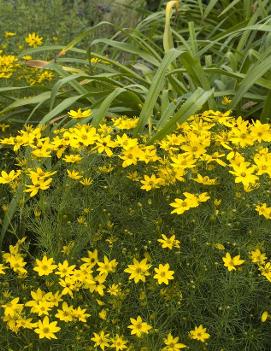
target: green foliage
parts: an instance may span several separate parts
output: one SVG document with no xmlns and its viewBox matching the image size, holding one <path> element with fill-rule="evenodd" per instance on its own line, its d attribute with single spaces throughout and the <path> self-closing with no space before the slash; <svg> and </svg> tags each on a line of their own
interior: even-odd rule
<svg viewBox="0 0 271 351">
<path fill-rule="evenodd" d="M 146 145 L 146 138 L 142 135 L 136 140 L 131 135 L 135 119 L 120 118 L 107 121 L 96 129 L 79 123 L 73 127 L 56 130 L 29 127 L 16 133 L 16 138 L 2 138 L 3 153 L 7 155 L 1 167 L 8 171 L 16 167 L 22 172 L 14 180 L 0 186 L 0 190 L 5 196 L 1 216 L 14 214 L 7 227 L 4 219 L 1 227 L 6 229 L 2 250 L 12 252 L 19 263 L 18 252 L 12 247 L 18 239 L 27 238 L 21 252 L 26 263 L 27 275 L 14 272 L 6 255 L 2 255 L 6 273 L 0 275 L 0 309 L 2 317 L 8 303 L 18 296 L 24 305 L 32 299 L 31 293 L 40 289 L 47 293 L 64 291 L 56 271 L 48 275 L 39 275 L 33 268 L 43 255 L 53 258 L 57 264 L 67 261 L 78 268 L 88 259 L 88 250 L 98 250 L 99 268 L 105 256 L 118 262 L 115 270 L 107 275 L 102 294 L 84 287 L 72 288 L 73 294 L 63 294 L 63 300 L 75 308 L 84 308 L 90 315 L 84 323 L 76 320 L 65 322 L 55 315 L 62 307 L 62 302 L 48 310 L 50 322 L 56 321 L 61 330 L 56 333 L 57 340 L 39 339 L 33 328 L 22 328 L 12 333 L 12 318 L 0 319 L 0 347 L 4 350 L 10 348 L 17 351 L 19 345 L 27 350 L 76 351 L 95 350 L 91 337 L 102 330 L 114 337 L 117 333 L 125 336 L 131 350 L 164 351 L 164 339 L 170 332 L 193 351 L 222 350 L 270 351 L 270 320 L 261 323 L 261 314 L 266 311 L 270 312 L 270 250 L 269 243 L 271 223 L 270 182 L 271 173 L 270 152 L 271 128 L 270 124 L 252 124 L 223 113 L 207 111 L 182 124 L 176 132 L 151 145 Z M 125 271 L 135 258 L 139 261 L 146 257 L 151 266 L 145 282 L 136 283 Z M 186 193 L 196 196 L 205 194 L 201 202 L 179 214 L 173 213 L 172 201 L 183 198 Z M 127 327 L 138 314 L 153 327 L 149 333 L 140 338 L 131 335 Z M 174 271 L 174 279 L 167 284 L 158 284 L 154 277 L 154 268 L 167 262 Z M 190 338 L 187 333 L 201 323 L 211 336 L 205 343 Z M 229 272 L 223 261 L 227 252 L 233 257 L 239 255 L 244 262 Z M 158 240 L 164 235 L 180 240 L 180 247 L 162 248 Z M 23 317 L 32 318 L 33 322 L 43 320 L 44 316 L 34 312 L 26 304 L 23 315 L 16 315 L 16 321 Z M 52 181 L 45 190 L 38 187 L 35 176 L 50 177 L 51 171 Z M 258 249 L 267 257 L 253 264 L 251 251 Z M 98 264 L 84 270 L 84 276 L 99 276 Z M 120 284 L 121 292 L 116 296 L 111 296 L 107 289 L 113 284 Z M 40 189 L 31 197 L 26 191 L 31 181 Z M 24 198 L 14 207 L 14 195 L 21 195 L 23 189 Z M 79 161 L 71 163 L 65 158 L 70 155 L 80 156 Z M 93 181 L 87 187 L 81 183 L 83 175 Z M 129 144 L 136 161 L 130 164 L 131 155 L 126 155 Z M 35 156 L 35 152 L 48 152 L 50 157 Z M 158 182 L 148 180 L 147 176 L 154 176 Z M 107 145 L 109 136 L 116 144 Z M 99 314 L 105 309 L 107 313 L 104 318 Z M 76 171 L 72 178 L 67 171 Z M 252 168 L 253 174 L 251 181 L 249 172 Z M 207 178 L 199 180 L 199 174 Z M 135 142 L 139 148 L 132 149 Z M 269 207 L 264 210 L 265 201 Z"/>
<path fill-rule="evenodd" d="M 102 0 L 98 3 L 94 1 L 75 0 L 48 0 L 44 1 L 24 0 L 14 0 L 10 1 L 4 0 L 0 0 L 0 34 L 4 33 L 5 31 L 16 32 L 19 37 L 24 37 L 27 33 L 37 32 L 45 38 L 45 43 L 52 43 L 56 42 L 65 43 L 70 41 L 76 35 L 87 27 L 97 24 L 104 19 L 110 20 L 123 26 L 127 20 L 125 14 L 125 4 L 127 7 L 130 3 L 130 0 L 120 1 L 117 3 L 111 0 Z M 100 35 L 105 35 L 111 33 L 104 30 L 100 31 Z M 137 15 L 136 10 L 132 15 L 136 21 Z"/>
<path fill-rule="evenodd" d="M 63 113 L 77 100 L 79 106 L 91 106 L 98 115 L 97 119 L 101 120 L 108 114 L 122 113 L 131 116 L 141 114 L 141 128 L 147 124 L 161 127 L 175 115 L 184 101 L 200 87 L 207 97 L 205 106 L 216 110 L 225 108 L 221 102 L 224 95 L 228 96 L 232 101 L 229 107 L 239 114 L 249 117 L 259 117 L 264 120 L 270 113 L 269 99 L 270 91 L 269 77 L 270 73 L 269 45 L 271 28 L 269 15 L 270 1 L 262 1 L 254 5 L 249 1 L 222 2 L 212 1 L 207 5 L 200 1 L 185 1 L 179 4 L 175 1 L 169 3 L 167 9 L 150 15 L 137 24 L 134 29 L 122 28 L 108 22 L 102 22 L 80 33 L 67 46 L 47 46 L 25 51 L 19 57 L 29 54 L 38 58 L 42 53 L 52 60 L 43 63 L 41 67 L 55 72 L 54 86 L 47 85 L 48 92 L 40 92 L 36 100 L 32 95 L 31 99 L 19 99 L 0 111 L 1 119 L 9 118 L 7 112 L 15 111 L 20 105 L 21 118 L 38 122 L 41 115 L 45 116 L 42 122 L 51 120 Z M 167 61 L 165 54 L 174 47 L 181 53 L 166 65 L 160 80 L 154 83 L 163 62 Z M 91 39 L 98 34 L 102 27 L 117 31 L 112 38 Z M 151 105 L 149 102 L 151 91 L 153 96 Z M 38 67 L 34 61 L 31 67 Z"/>
</svg>

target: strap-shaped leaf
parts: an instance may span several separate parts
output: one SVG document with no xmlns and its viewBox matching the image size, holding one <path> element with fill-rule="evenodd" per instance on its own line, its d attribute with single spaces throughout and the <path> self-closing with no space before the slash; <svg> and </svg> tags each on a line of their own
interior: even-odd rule
<svg viewBox="0 0 271 351">
<path fill-rule="evenodd" d="M 244 95 L 257 81 L 258 80 L 263 77 L 265 73 L 271 69 L 271 57 L 269 56 L 270 57 L 266 57 L 263 61 L 256 64 L 248 71 L 245 77 L 242 81 L 238 89 L 237 90 L 230 106 L 230 108 L 235 108 L 244 96 Z"/>
<path fill-rule="evenodd" d="M 139 122 L 137 126 L 134 131 L 134 135 L 142 131 L 149 118 L 152 116 L 154 107 L 156 103 L 160 93 L 164 86 L 165 82 L 165 78 L 168 68 L 173 61 L 185 51 L 183 51 L 174 49 L 170 49 L 172 50 L 168 51 L 161 63 L 159 68 L 156 73 L 154 77 L 147 96 L 146 97 L 142 110 L 139 117 Z"/>
<path fill-rule="evenodd" d="M 207 91 L 202 90 L 204 89 L 198 88 L 187 100 L 181 107 L 177 113 L 170 119 L 168 121 L 161 130 L 156 133 L 150 140 L 149 143 L 151 143 L 156 140 L 160 140 L 168 134 L 175 130 L 177 126 L 177 123 L 183 123 L 187 118 L 201 110 L 203 106 L 213 94 L 213 90 Z"/>
<path fill-rule="evenodd" d="M 126 91 L 126 89 L 122 88 L 117 88 L 110 94 L 109 94 L 100 106 L 100 107 L 94 114 L 94 118 L 92 124 L 96 127 L 99 125 L 104 118 L 110 106 L 115 99 L 122 93 Z"/>
</svg>

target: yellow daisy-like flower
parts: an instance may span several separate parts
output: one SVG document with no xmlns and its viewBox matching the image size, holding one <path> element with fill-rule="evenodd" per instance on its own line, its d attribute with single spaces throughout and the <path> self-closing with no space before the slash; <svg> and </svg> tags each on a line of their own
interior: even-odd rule
<svg viewBox="0 0 271 351">
<path fill-rule="evenodd" d="M 165 337 L 163 341 L 166 346 L 161 350 L 164 351 L 178 351 L 187 347 L 185 344 L 179 342 L 179 337 L 173 337 L 171 333 L 169 333 L 166 338 Z"/>
<path fill-rule="evenodd" d="M 150 325 L 145 322 L 144 323 L 142 319 L 139 315 L 137 318 L 138 319 L 130 318 L 131 323 L 128 327 L 130 330 L 131 328 L 131 335 L 137 335 L 135 336 L 140 337 L 144 334 L 148 334 L 149 332 L 152 328 Z"/>
<path fill-rule="evenodd" d="M 37 327 L 34 331 L 38 334 L 40 339 L 46 338 L 47 339 L 57 339 L 57 337 L 55 335 L 61 328 L 58 327 L 56 321 L 50 323 L 49 320 L 48 316 L 45 316 L 42 322 L 41 320 L 37 322 L 38 329 Z"/>
<path fill-rule="evenodd" d="M 80 119 L 90 117 L 92 113 L 91 109 L 88 109 L 84 111 L 83 112 L 81 108 L 80 107 L 77 111 L 73 110 L 70 110 L 68 113 L 69 116 L 74 119 Z"/>
<path fill-rule="evenodd" d="M 101 333 L 93 333 L 94 336 L 90 339 L 95 343 L 95 347 L 99 347 L 98 346 L 103 350 L 108 347 L 110 346 L 109 341 L 110 343 L 109 334 L 107 334 L 103 331 L 99 332 Z"/>
<path fill-rule="evenodd" d="M 118 335 L 118 334 L 113 338 L 111 339 L 112 345 L 111 343 L 111 348 L 113 348 L 117 351 L 121 351 L 127 349 L 127 345 L 126 347 L 127 342 L 124 338 L 124 337 Z"/>
<path fill-rule="evenodd" d="M 173 235 L 170 237 L 168 237 L 164 234 L 162 234 L 162 238 L 161 238 L 157 240 L 160 244 L 162 248 L 171 250 L 174 248 L 172 247 L 179 248 L 180 248 L 180 241 L 175 238 L 175 235 Z"/>
<path fill-rule="evenodd" d="M 264 311 L 261 316 L 261 322 L 266 322 L 269 317 L 270 319 L 270 316 L 268 312 L 269 311 Z"/>
<path fill-rule="evenodd" d="M 151 266 L 151 265 L 147 263 L 147 258 L 142 259 L 144 260 L 138 261 L 138 260 L 134 258 L 133 260 L 133 264 L 128 266 L 124 271 L 125 272 L 130 274 L 129 279 L 134 279 L 134 282 L 137 283 L 140 281 L 146 282 L 146 276 L 149 276 L 150 274 L 148 271 Z"/>
<path fill-rule="evenodd" d="M 168 263 L 164 264 L 166 265 L 161 264 L 160 263 L 158 268 L 154 268 L 155 273 L 154 278 L 155 279 L 158 281 L 158 284 L 162 284 L 163 283 L 167 285 L 169 284 L 169 280 L 173 280 L 174 279 L 173 274 L 174 276 L 174 271 L 171 271 Z"/>
<path fill-rule="evenodd" d="M 230 253 L 226 253 L 226 256 L 222 258 L 224 263 L 224 266 L 228 268 L 229 271 L 236 270 L 236 266 L 237 267 L 243 264 L 245 261 L 240 259 L 240 255 L 239 255 L 232 257 L 231 257 Z"/>
<path fill-rule="evenodd" d="M 47 256 L 44 256 L 42 260 L 36 259 L 36 266 L 32 269 L 35 271 L 40 275 L 38 276 L 44 276 L 48 275 L 54 271 L 57 267 L 57 265 L 53 264 L 54 262 L 53 258 L 49 258 L 48 260 Z"/>
<path fill-rule="evenodd" d="M 25 42 L 31 47 L 35 48 L 41 45 L 42 45 L 43 38 L 37 34 L 33 32 L 34 33 L 30 33 L 25 39 Z"/>
<path fill-rule="evenodd" d="M 206 328 L 203 327 L 203 325 L 199 325 L 198 327 L 196 326 L 193 331 L 192 329 L 189 333 L 189 337 L 192 339 L 197 340 L 203 342 L 204 342 L 210 338 L 210 334 L 208 334 Z"/>
</svg>

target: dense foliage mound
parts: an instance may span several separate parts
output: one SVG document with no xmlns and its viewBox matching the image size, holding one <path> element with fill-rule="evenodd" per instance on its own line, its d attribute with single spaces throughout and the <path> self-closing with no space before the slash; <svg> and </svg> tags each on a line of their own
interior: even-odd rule
<svg viewBox="0 0 271 351">
<path fill-rule="evenodd" d="M 139 119 L 124 117 L 107 118 L 107 122 L 96 127 L 80 123 L 91 116 L 91 110 L 70 110 L 70 127 L 60 128 L 41 126 L 27 126 L 19 131 L 8 134 L 8 125 L 0 125 L 6 135 L 1 140 L 3 158 L 1 175 L 2 221 L 2 245 L 0 298 L 1 302 L 1 349 L 52 350 L 153 350 L 174 351 L 187 348 L 191 350 L 237 350 L 266 351 L 270 349 L 270 326 L 269 322 L 271 269 L 269 240 L 271 224 L 270 181 L 271 173 L 271 125 L 258 122 L 249 123 L 240 117 L 236 119 L 229 113 L 209 111 L 191 117 L 173 133 L 158 141 L 150 142 L 146 135 L 133 136 Z"/>
</svg>

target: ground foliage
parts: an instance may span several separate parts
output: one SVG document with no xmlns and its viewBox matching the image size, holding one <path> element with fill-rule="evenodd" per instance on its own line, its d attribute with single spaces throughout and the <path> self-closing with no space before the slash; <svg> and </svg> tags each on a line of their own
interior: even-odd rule
<svg viewBox="0 0 271 351">
<path fill-rule="evenodd" d="M 178 127 L 177 131 L 154 143 L 149 142 L 147 136 L 132 137 L 139 119 L 123 117 L 110 119 L 96 128 L 80 123 L 93 112 L 89 110 L 70 110 L 70 118 L 74 125 L 69 128 L 27 127 L 10 137 L 7 126 L 1 125 L 7 135 L 1 141 L 3 153 L 8 155 L 0 177 L 2 197 L 6 204 L 2 205 L 2 254 L 1 295 L 2 332 L 0 340 L 2 348 L 17 350 L 19 346 L 31 350 L 103 350 L 108 348 L 138 350 L 180 350 L 186 346 L 193 350 L 270 350 L 270 325 L 269 321 L 271 266 L 269 244 L 271 212 L 270 193 L 270 155 L 271 126 L 260 122 L 248 123 L 240 117 L 236 119 L 228 113 L 209 111 L 193 117 Z M 113 346 L 116 339 L 121 346 Z"/>
</svg>

